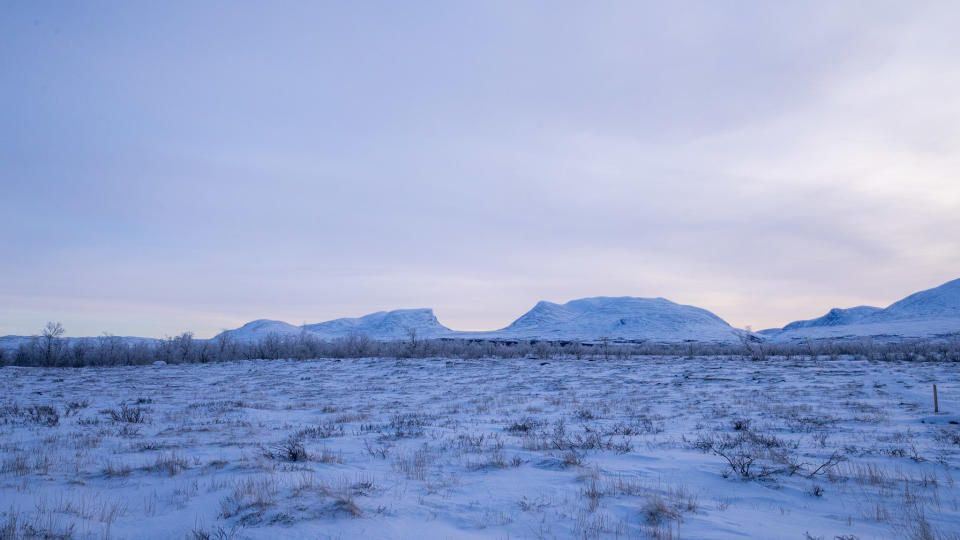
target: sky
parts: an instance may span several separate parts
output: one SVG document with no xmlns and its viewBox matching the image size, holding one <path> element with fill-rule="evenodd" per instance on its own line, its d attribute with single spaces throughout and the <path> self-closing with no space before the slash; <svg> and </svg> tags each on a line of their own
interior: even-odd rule
<svg viewBox="0 0 960 540">
<path fill-rule="evenodd" d="M 767 328 L 822 315 L 830 308 L 886 304 L 960 276 L 960 4 L 953 2 L 604 2 L 313 2 L 61 2 L 0 0 L 0 334 L 35 334 L 49 320 L 61 321 L 70 336 L 111 334 L 159 337 L 190 331 L 203 338 L 259 317 L 309 323 L 391 309 L 433 307 L 441 323 L 460 331 L 504 328 L 540 300 L 559 302 L 590 296 L 660 297 L 709 309 L 737 327 Z"/>
</svg>

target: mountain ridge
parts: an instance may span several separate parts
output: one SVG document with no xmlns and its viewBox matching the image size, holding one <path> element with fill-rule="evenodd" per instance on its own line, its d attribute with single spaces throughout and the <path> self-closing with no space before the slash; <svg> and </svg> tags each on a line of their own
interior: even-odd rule
<svg viewBox="0 0 960 540">
<path fill-rule="evenodd" d="M 330 340 L 363 334 L 371 339 L 384 341 L 409 339 L 414 336 L 421 339 L 446 338 L 505 340 L 525 339 L 598 341 L 606 339 L 615 340 L 670 343 L 684 342 L 737 343 L 746 331 L 735 329 L 714 313 L 700 307 L 679 304 L 661 297 L 654 298 L 597 296 L 577 299 L 561 304 L 542 300 L 505 327 L 490 331 L 457 331 L 442 325 L 431 308 L 399 309 L 296 326 L 279 320 L 256 319 L 234 329 L 223 331 L 212 339 L 230 338 L 238 342 L 253 342 L 271 336 L 294 336 L 304 333 L 318 339 Z M 913 293 L 883 308 L 868 306 L 833 308 L 819 318 L 794 321 L 781 328 L 763 330 L 752 335 L 774 343 L 814 339 L 849 339 L 868 338 L 892 340 L 960 335 L 960 279 L 954 279 L 939 286 Z M 33 336 L 0 336 L 0 348 L 11 349 L 30 342 Z M 152 338 L 122 337 L 123 342 L 155 343 L 162 340 Z M 82 342 L 100 339 L 96 337 L 69 337 L 66 342 Z"/>
<path fill-rule="evenodd" d="M 417 338 L 514 339 L 565 339 L 598 340 L 602 339 L 673 342 L 687 341 L 734 342 L 738 340 L 737 331 L 721 318 L 702 308 L 678 304 L 663 298 L 611 297 L 590 297 L 570 301 L 564 304 L 541 301 L 506 327 L 491 331 L 455 331 L 441 324 L 432 309 L 424 308 L 381 311 L 354 318 L 343 318 L 295 327 L 281 321 L 257 320 L 221 334 L 240 341 L 254 341 L 274 332 L 283 335 L 305 332 L 314 337 L 328 340 L 362 334 L 374 340 L 407 340 L 414 331 Z"/>
<path fill-rule="evenodd" d="M 960 279 L 954 279 L 938 286 L 911 294 L 883 308 L 868 306 L 860 306 L 852 308 L 834 308 L 819 318 L 791 322 L 782 328 L 763 330 L 760 334 L 774 341 L 792 341 L 811 339 L 894 338 L 917 338 L 936 337 L 960 332 Z"/>
</svg>

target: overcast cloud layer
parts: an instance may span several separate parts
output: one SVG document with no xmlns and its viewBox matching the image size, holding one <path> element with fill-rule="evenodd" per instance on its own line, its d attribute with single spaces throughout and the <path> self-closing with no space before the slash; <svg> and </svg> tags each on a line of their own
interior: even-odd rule
<svg viewBox="0 0 960 540">
<path fill-rule="evenodd" d="M 830 307 L 887 303 L 960 276 L 960 4 L 953 2 L 843 2 L 545 3 L 511 2 L 201 2 L 0 2 L 0 334 L 33 334 L 48 320 L 61 320 L 71 335 L 119 334 L 159 337 L 193 329 L 200 338 L 260 317 L 300 324 L 394 308 L 434 307 L 441 322 L 461 331 L 502 328 L 541 299 L 561 302 L 585 296 L 659 296 L 709 309 L 736 326 L 769 327 L 821 315 Z"/>
</svg>

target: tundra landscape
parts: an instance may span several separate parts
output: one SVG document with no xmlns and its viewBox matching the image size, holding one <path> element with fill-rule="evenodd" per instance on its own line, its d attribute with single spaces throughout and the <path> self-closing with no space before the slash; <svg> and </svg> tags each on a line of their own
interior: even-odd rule
<svg viewBox="0 0 960 540">
<path fill-rule="evenodd" d="M 843 330 L 843 309 L 775 331 L 739 332 L 711 312 L 658 299 L 588 299 L 560 305 L 542 302 L 502 331 L 484 334 L 456 333 L 440 325 L 430 310 L 403 310 L 294 328 L 276 321 L 257 321 L 207 340 L 194 340 L 189 333 L 163 340 L 112 337 L 66 340 L 53 322 L 38 337 L 7 338 L 0 404 L 0 490 L 4 500 L 2 538 L 196 538 L 545 538 L 866 538 L 956 539 L 960 533 L 960 403 L 960 333 L 920 338 L 891 334 L 890 329 L 960 327 L 959 279 L 881 308 L 870 308 L 870 325 L 857 315 Z M 799 328 L 831 330 L 844 339 L 776 339 Z M 660 341 L 612 339 L 601 336 L 654 329 L 666 338 Z M 561 341 L 538 338 L 562 333 L 587 339 Z M 688 336 L 713 336 L 717 341 L 683 339 Z"/>
<path fill-rule="evenodd" d="M 958 410 L 958 346 L 944 356 L 930 348 L 907 354 L 802 354 L 774 357 L 532 353 L 525 358 L 358 358 L 227 362 L 154 366 L 60 368 L 3 367 L 0 413 L 0 497 L 4 502 L 1 538 L 412 538 L 844 538 L 956 539 L 960 530 L 960 415 L 933 413 L 931 386 L 938 383 L 943 410 Z"/>
<path fill-rule="evenodd" d="M 567 540 L 960 540 L 960 1 L 448 0 L 162 0 L 0 0 L 0 540 Z"/>
</svg>

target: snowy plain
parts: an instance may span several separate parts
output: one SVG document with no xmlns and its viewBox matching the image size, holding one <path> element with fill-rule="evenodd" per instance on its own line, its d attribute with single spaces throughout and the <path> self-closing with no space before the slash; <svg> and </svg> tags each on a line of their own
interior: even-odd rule
<svg viewBox="0 0 960 540">
<path fill-rule="evenodd" d="M 761 362 L 732 357 L 569 358 L 543 359 L 359 359 L 296 361 L 243 361 L 208 364 L 92 368 L 0 367 L 0 536 L 103 538 L 754 538 L 780 539 L 957 538 L 960 533 L 960 387 L 955 364 L 932 362 L 880 362 L 848 358 L 773 358 Z M 931 384 L 938 384 L 941 414 L 933 414 Z"/>
</svg>

